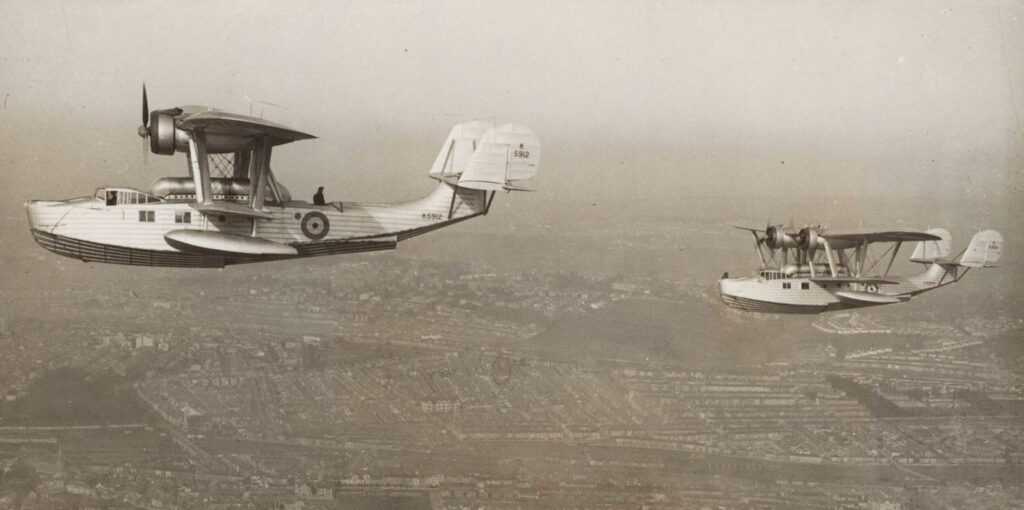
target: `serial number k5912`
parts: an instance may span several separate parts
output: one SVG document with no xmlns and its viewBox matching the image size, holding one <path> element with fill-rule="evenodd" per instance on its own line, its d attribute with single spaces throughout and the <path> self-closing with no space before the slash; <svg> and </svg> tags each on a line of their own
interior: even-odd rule
<svg viewBox="0 0 1024 510">
<path fill-rule="evenodd" d="M 444 216 L 440 213 L 422 213 L 421 215 L 424 220 L 436 221 L 440 221 L 444 219 Z"/>
</svg>

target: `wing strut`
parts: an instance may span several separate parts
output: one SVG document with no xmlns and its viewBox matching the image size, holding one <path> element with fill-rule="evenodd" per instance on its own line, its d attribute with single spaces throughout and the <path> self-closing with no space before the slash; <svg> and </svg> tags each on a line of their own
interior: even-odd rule
<svg viewBox="0 0 1024 510">
<path fill-rule="evenodd" d="M 822 239 L 830 271 L 832 277 L 837 277 L 837 272 L 836 267 L 833 259 L 831 247 L 827 239 Z"/>
<path fill-rule="evenodd" d="M 762 269 L 766 268 L 766 263 L 761 247 L 761 241 L 758 237 L 756 231 L 750 230 L 755 240 L 755 247 L 759 257 L 761 264 Z"/>
<path fill-rule="evenodd" d="M 277 182 L 272 170 L 268 167 L 267 181 L 270 187 L 271 193 L 272 193 L 277 204 L 283 206 L 284 201 Z"/>
<path fill-rule="evenodd" d="M 862 240 L 861 242 L 857 244 L 856 249 L 855 255 L 856 261 L 856 276 L 862 276 L 863 274 L 865 261 L 866 257 L 867 247 L 868 244 L 866 240 Z"/>
<path fill-rule="evenodd" d="M 452 187 L 452 196 L 449 208 L 448 219 L 451 220 L 453 216 L 455 203 L 458 193 L 459 188 L 457 184 L 453 184 Z"/>
<path fill-rule="evenodd" d="M 194 181 L 196 193 L 196 202 L 202 204 L 212 204 L 212 195 L 205 136 L 202 130 L 195 129 L 189 141 L 190 168 L 194 169 L 192 177 Z"/>
<path fill-rule="evenodd" d="M 265 193 L 269 171 L 270 160 L 272 148 L 265 138 L 259 138 L 253 151 L 253 160 L 250 175 L 250 200 L 249 207 L 257 211 L 262 211 L 265 199 Z"/>
<path fill-rule="evenodd" d="M 892 255 L 883 276 L 887 276 L 895 260 L 897 254 L 902 244 L 902 240 L 898 240 L 895 245 Z"/>
</svg>

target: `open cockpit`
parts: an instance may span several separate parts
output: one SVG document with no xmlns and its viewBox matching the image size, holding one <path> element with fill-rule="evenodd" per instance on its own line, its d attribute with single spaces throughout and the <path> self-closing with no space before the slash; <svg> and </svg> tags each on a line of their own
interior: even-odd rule
<svg viewBox="0 0 1024 510">
<path fill-rule="evenodd" d="M 96 190 L 94 194 L 94 198 L 101 201 L 107 206 L 149 204 L 158 203 L 165 201 L 157 196 L 130 188 L 111 188 L 101 187 Z"/>
</svg>

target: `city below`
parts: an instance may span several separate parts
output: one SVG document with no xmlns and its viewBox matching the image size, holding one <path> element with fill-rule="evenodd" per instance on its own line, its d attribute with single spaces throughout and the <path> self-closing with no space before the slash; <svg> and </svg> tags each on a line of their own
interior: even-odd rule
<svg viewBox="0 0 1024 510">
<path fill-rule="evenodd" d="M 1022 320 L 1002 294 L 989 296 L 1003 305 L 941 314 L 924 299 L 898 308 L 794 317 L 750 314 L 719 303 L 713 277 L 636 270 L 615 274 L 595 270 L 535 269 L 443 257 L 464 248 L 457 234 L 396 253 L 359 255 L 199 273 L 90 265 L 35 251 L 13 263 L 15 268 L 42 265 L 59 274 L 5 290 L 5 313 L 0 319 L 0 508 L 326 509 L 331 508 L 457 509 L 468 508 L 812 508 L 881 509 L 955 507 L 1006 508 L 1024 499 L 1024 380 L 1020 377 Z M 588 236 L 615 238 L 622 253 L 646 253 L 667 265 L 680 236 L 693 236 L 714 226 L 638 226 L 629 233 L 591 230 Z M 533 234 L 517 230 L 498 237 L 512 247 Z M 980 282 L 980 277 L 930 304 L 958 302 L 953 294 Z M 570 239 L 550 253 L 565 252 L 588 240 Z"/>
</svg>

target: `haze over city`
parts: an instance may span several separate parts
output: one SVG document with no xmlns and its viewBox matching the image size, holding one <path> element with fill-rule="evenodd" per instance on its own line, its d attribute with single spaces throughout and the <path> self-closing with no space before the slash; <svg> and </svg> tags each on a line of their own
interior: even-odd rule
<svg viewBox="0 0 1024 510">
<path fill-rule="evenodd" d="M 1024 499 L 1024 379 L 1021 197 L 1024 179 L 1024 9 L 1019 3 L 900 2 L 327 2 L 0 2 L 0 361 L 0 469 L 0 507 L 33 508 L 51 504 L 199 508 L 250 504 L 258 508 L 419 508 L 710 507 L 908 508 L 1008 506 Z M 499 193 L 488 215 L 400 243 L 396 251 L 194 270 L 87 264 L 44 251 L 31 238 L 22 205 L 29 200 L 80 197 L 105 184 L 146 190 L 159 177 L 188 175 L 183 155 L 158 156 L 137 136 L 144 82 L 151 109 L 198 104 L 265 118 L 319 137 L 275 148 L 271 167 L 296 199 L 307 200 L 323 185 L 329 200 L 388 202 L 422 197 L 434 184 L 425 176 L 453 124 L 470 119 L 523 123 L 538 133 L 544 149 L 534 193 Z M 898 305 L 805 317 L 751 314 L 724 307 L 715 289 L 721 273 L 750 274 L 758 264 L 751 237 L 731 225 L 764 226 L 767 222 L 904 229 L 948 228 L 957 253 L 977 230 L 996 229 L 1006 238 L 1001 267 L 970 272 L 962 282 Z M 905 274 L 920 270 L 905 248 L 893 268 Z"/>
</svg>

